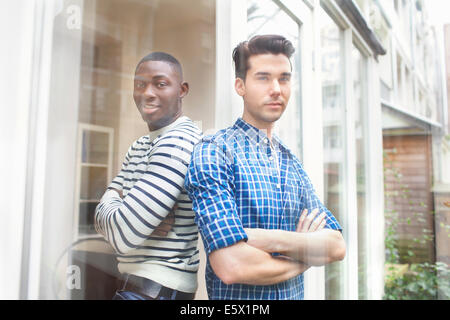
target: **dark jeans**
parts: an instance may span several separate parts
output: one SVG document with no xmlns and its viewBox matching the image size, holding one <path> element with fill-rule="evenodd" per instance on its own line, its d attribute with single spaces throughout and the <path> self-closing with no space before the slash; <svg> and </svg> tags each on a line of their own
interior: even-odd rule
<svg viewBox="0 0 450 320">
<path fill-rule="evenodd" d="M 115 294 L 112 300 L 151 300 L 150 298 L 146 297 L 143 296 L 134 292 L 118 290 Z M 159 297 L 154 300 L 168 300 L 167 298 L 163 297 Z"/>
</svg>

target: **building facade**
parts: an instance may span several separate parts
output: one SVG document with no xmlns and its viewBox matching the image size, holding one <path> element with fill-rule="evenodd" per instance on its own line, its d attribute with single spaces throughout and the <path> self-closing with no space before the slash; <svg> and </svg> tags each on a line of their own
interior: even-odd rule
<svg viewBox="0 0 450 320">
<path fill-rule="evenodd" d="M 429 26 L 423 1 L 419 0 L 150 0 L 21 0 L 0 3 L 2 34 L 9 45 L 2 63 L 1 90 L 6 99 L 1 125 L 2 147 L 14 156 L 3 157 L 4 179 L 11 182 L 1 190 L 4 206 L 0 251 L 8 263 L 0 263 L 0 299 L 84 299 L 107 298 L 114 286 L 113 280 L 117 273 L 111 248 L 99 239 L 92 224 L 94 209 L 107 184 L 118 172 L 129 145 L 147 132 L 132 99 L 134 67 L 141 57 L 152 51 L 167 51 L 180 60 L 191 91 L 183 103 L 184 113 L 198 123 L 207 135 L 230 125 L 242 114 L 242 102 L 234 91 L 234 75 L 231 56 L 232 50 L 238 43 L 256 34 L 278 33 L 293 41 L 296 51 L 293 59 L 293 90 L 288 108 L 276 127 L 276 132 L 302 161 L 320 197 L 341 223 L 347 246 L 347 256 L 343 261 L 308 270 L 305 275 L 305 299 L 382 299 L 384 290 L 385 238 L 385 209 L 392 205 L 385 201 L 385 190 L 396 191 L 396 187 L 385 183 L 385 154 L 406 149 L 404 157 L 423 170 L 421 177 L 416 177 L 418 197 L 430 207 L 441 208 L 450 184 L 448 165 L 449 156 L 447 99 L 445 95 L 439 32 Z M 205 299 L 204 270 L 205 256 L 202 252 L 197 299 Z M 446 258 L 434 249 L 422 248 L 431 260 Z M 427 218 L 424 223 L 435 231 L 436 220 Z M 443 241 L 441 249 L 448 253 L 448 241 Z M 14 35 L 9 32 L 11 24 L 18 27 Z"/>
</svg>

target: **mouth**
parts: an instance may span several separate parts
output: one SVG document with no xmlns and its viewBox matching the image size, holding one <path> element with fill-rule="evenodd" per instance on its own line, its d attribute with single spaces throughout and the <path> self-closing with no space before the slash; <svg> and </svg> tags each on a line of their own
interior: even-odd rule
<svg viewBox="0 0 450 320">
<path fill-rule="evenodd" d="M 159 107 L 158 105 L 150 104 L 142 104 L 141 106 L 141 110 L 145 113 L 151 113 L 160 108 Z"/>
<path fill-rule="evenodd" d="M 283 103 L 279 102 L 269 102 L 264 105 L 271 107 L 272 108 L 278 108 L 283 106 Z"/>
</svg>

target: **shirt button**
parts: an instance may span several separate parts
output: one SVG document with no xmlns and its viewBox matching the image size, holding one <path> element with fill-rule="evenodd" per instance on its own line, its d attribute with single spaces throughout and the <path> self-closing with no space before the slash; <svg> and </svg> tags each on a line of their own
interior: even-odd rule
<svg viewBox="0 0 450 320">
<path fill-rule="evenodd" d="M 266 143 L 268 143 L 268 139 L 266 138 L 265 137 L 263 141 Z"/>
<path fill-rule="evenodd" d="M 273 156 L 269 156 L 269 160 L 271 160 L 271 161 L 275 158 Z"/>
</svg>

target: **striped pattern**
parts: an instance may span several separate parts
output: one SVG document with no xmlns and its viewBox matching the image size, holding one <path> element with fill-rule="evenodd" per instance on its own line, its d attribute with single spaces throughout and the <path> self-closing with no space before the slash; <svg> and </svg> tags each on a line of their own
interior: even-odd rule
<svg viewBox="0 0 450 320">
<path fill-rule="evenodd" d="M 196 218 L 207 254 L 219 249 L 247 239 L 244 228 L 279 229 L 289 231 L 295 231 L 301 212 L 306 208 L 310 212 L 317 208 L 326 214 L 326 228 L 343 230 L 333 215 L 323 204 L 317 196 L 312 184 L 301 163 L 285 145 L 275 135 L 272 140 L 272 146 L 264 132 L 252 126 L 239 118 L 232 127 L 222 130 L 212 136 L 204 137 L 201 143 L 196 145 L 186 178 L 185 187 L 193 201 L 193 208 L 196 213 Z M 266 299 L 270 300 L 295 299 L 304 299 L 303 274 L 276 285 L 260 286 L 237 284 L 226 285 L 215 274 L 208 260 L 205 276 L 209 299 Z"/>
<path fill-rule="evenodd" d="M 152 270 L 151 264 L 155 264 L 166 269 L 164 277 L 170 277 L 171 270 L 178 272 L 176 278 L 180 277 L 179 272 L 191 274 L 190 278 L 197 273 L 199 261 L 197 246 L 198 230 L 194 220 L 194 213 L 192 209 L 192 204 L 184 188 L 184 181 L 188 166 L 194 146 L 201 138 L 201 132 L 195 124 L 187 117 L 181 117 L 169 126 L 142 137 L 135 141 L 129 149 L 120 172 L 107 189 L 121 189 L 124 195 L 122 200 L 114 190 L 107 190 L 96 209 L 95 218 L 95 224 L 97 232 L 104 236 L 116 251 L 119 264 L 119 270 L 128 268 L 125 264 L 133 264 L 134 274 L 139 275 L 145 274 L 146 267 Z M 179 207 L 175 212 L 175 222 L 172 229 L 166 237 L 153 236 L 152 233 L 171 210 L 176 203 Z M 156 281 L 160 280 L 161 275 L 156 275 L 151 279 Z"/>
</svg>

